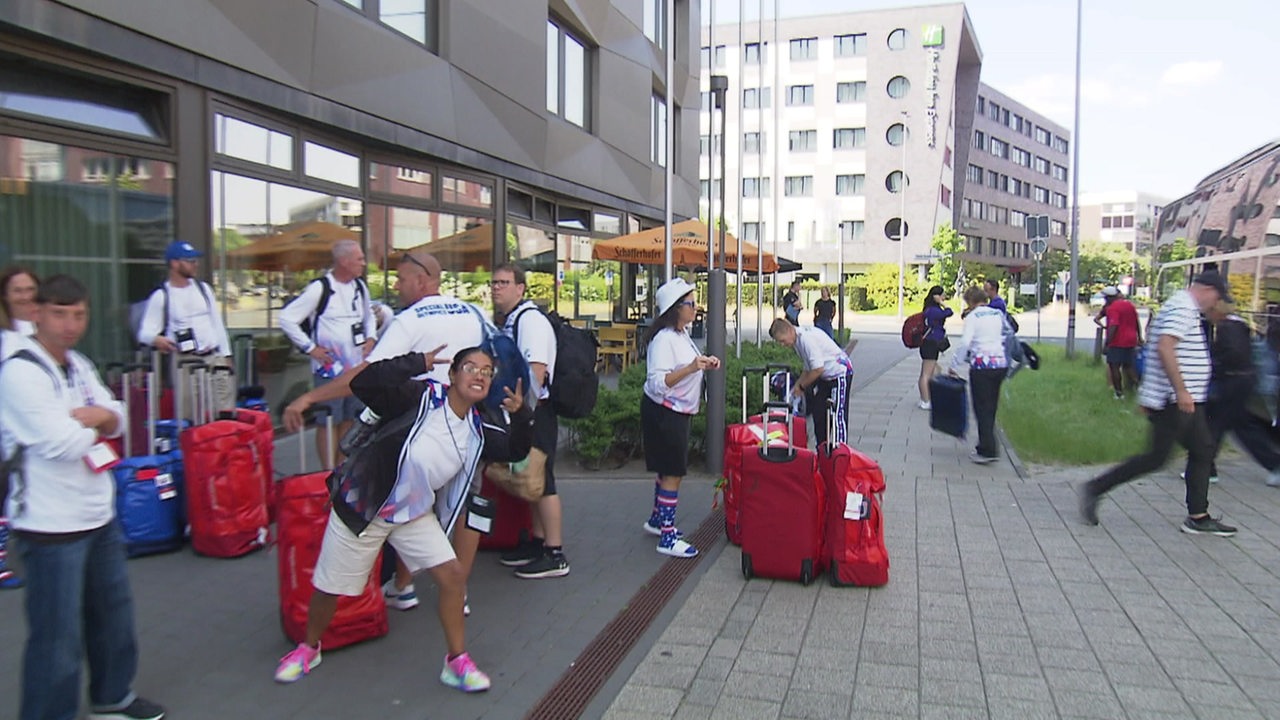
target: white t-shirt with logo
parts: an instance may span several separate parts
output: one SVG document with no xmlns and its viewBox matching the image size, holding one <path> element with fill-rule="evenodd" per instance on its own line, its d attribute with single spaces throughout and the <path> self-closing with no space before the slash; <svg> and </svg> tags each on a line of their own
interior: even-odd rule
<svg viewBox="0 0 1280 720">
<path fill-rule="evenodd" d="M 795 348 L 807 371 L 819 368 L 823 369 L 822 379 L 833 379 L 844 376 L 847 372 L 852 372 L 852 366 L 846 353 L 821 329 L 814 327 L 796 327 L 797 339 Z"/>
<path fill-rule="evenodd" d="M 532 301 L 525 300 L 509 313 L 503 329 L 504 333 L 516 340 L 519 348 L 528 363 L 543 363 L 546 367 L 546 383 L 538 392 L 537 396 L 540 400 L 549 398 L 549 389 L 553 380 L 554 368 L 557 357 L 556 339 L 554 329 L 550 321 L 537 307 Z"/>
<path fill-rule="evenodd" d="M 341 284 L 330 271 L 326 277 L 332 292 L 322 315 L 315 320 L 314 341 L 301 330 L 301 323 L 313 315 L 323 295 L 323 287 L 320 281 L 310 282 L 302 293 L 281 311 L 279 321 L 280 328 L 295 346 L 308 353 L 317 345 L 332 351 L 345 367 L 350 367 L 362 361 L 362 350 L 356 345 L 352 327 L 358 322 L 362 328 L 362 337 L 367 340 L 374 337 L 375 324 L 368 295 L 356 279 Z M 322 365 L 312 359 L 313 371 L 318 371 Z"/>
<path fill-rule="evenodd" d="M 461 350 L 480 345 L 483 339 L 482 322 L 483 312 L 470 303 L 446 295 L 430 295 L 400 311 L 386 328 L 367 360 L 371 363 L 413 352 L 428 352 L 440 346 L 446 346 L 436 358 L 447 362 L 437 365 L 423 376 L 443 384 L 448 385 L 448 362 Z"/>
</svg>

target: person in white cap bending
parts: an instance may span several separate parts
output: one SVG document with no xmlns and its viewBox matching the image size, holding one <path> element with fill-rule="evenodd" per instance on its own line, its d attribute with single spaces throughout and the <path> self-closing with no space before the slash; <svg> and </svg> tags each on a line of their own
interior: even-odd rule
<svg viewBox="0 0 1280 720">
<path fill-rule="evenodd" d="M 688 328 L 696 314 L 695 287 L 678 276 L 662 285 L 656 294 L 658 316 L 645 340 L 647 345 L 647 376 L 641 401 L 641 417 L 646 469 L 657 474 L 653 511 L 642 527 L 645 532 L 660 537 L 656 552 L 673 557 L 693 558 L 699 551 L 683 539 L 675 524 L 679 487 L 687 468 L 691 418 L 699 411 L 704 372 L 721 368 L 718 357 L 702 354 L 689 335 Z"/>
</svg>

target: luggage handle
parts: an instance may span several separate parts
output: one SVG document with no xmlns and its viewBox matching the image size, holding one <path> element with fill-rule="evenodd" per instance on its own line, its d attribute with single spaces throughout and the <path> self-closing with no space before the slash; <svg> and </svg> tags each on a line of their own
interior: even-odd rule
<svg viewBox="0 0 1280 720">
<path fill-rule="evenodd" d="M 122 433 L 123 447 L 123 458 L 132 458 L 132 434 L 131 410 L 129 398 L 132 385 L 131 374 L 140 369 L 146 369 L 145 365 L 134 363 L 115 363 L 107 367 L 118 366 L 121 374 L 121 402 L 125 420 Z"/>
<path fill-rule="evenodd" d="M 747 421 L 747 380 L 748 376 L 758 373 L 764 374 L 767 379 L 767 371 L 765 367 L 747 367 L 742 370 L 742 395 L 741 400 L 742 422 L 745 425 Z M 767 401 L 767 394 L 762 396 L 762 402 Z"/>
<path fill-rule="evenodd" d="M 335 463 L 335 445 L 337 440 L 333 436 L 334 425 L 332 411 L 327 407 L 312 407 L 313 417 L 316 421 L 315 425 L 317 434 L 321 431 L 319 420 L 322 415 L 325 420 L 324 431 L 329 435 L 330 441 L 328 445 L 327 459 L 331 471 Z M 307 425 L 305 421 L 299 431 L 299 472 L 305 474 L 308 463 L 306 461 L 306 435 Z"/>
<path fill-rule="evenodd" d="M 773 411 L 781 411 L 786 425 L 787 445 L 785 456 L 779 457 L 776 451 L 771 453 L 773 449 L 766 441 L 761 447 L 759 451 L 764 459 L 772 461 L 786 461 L 795 456 L 794 438 L 791 431 L 792 419 L 792 413 L 790 404 L 785 402 L 778 402 L 766 401 L 764 405 L 764 421 L 767 425 L 769 418 L 773 416 Z"/>
<path fill-rule="evenodd" d="M 220 375 L 228 375 L 228 381 L 234 388 L 234 382 L 235 372 L 233 367 L 222 365 L 215 365 L 209 369 L 209 380 L 208 395 L 207 399 L 209 404 L 207 411 L 211 418 L 216 418 L 221 413 L 225 411 L 230 411 L 235 409 L 234 403 L 231 408 L 213 407 L 215 400 L 212 387 L 213 379 Z"/>
<path fill-rule="evenodd" d="M 190 394 L 193 406 L 190 410 L 192 425 L 197 426 L 204 424 L 203 418 L 202 389 L 203 370 L 207 367 L 203 361 L 193 359 L 177 360 L 175 355 L 175 408 L 181 406 L 182 413 L 174 412 L 181 417 L 186 414 L 185 402 L 187 398 L 187 383 L 194 385 Z"/>
</svg>

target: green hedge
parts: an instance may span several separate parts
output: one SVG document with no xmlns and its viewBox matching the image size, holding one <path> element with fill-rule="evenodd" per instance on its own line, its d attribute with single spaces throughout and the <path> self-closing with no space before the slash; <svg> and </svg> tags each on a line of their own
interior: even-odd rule
<svg viewBox="0 0 1280 720">
<path fill-rule="evenodd" d="M 570 432 L 571 446 L 579 456 L 584 466 L 590 469 L 618 467 L 630 460 L 642 456 L 642 441 L 640 425 L 640 406 L 647 369 L 643 363 L 637 363 L 621 374 L 617 390 L 601 387 L 596 405 L 591 415 L 583 419 L 564 421 Z M 743 343 L 741 359 L 735 357 L 731 347 L 725 367 L 726 379 L 726 418 L 729 423 L 740 422 L 743 368 L 763 366 L 767 363 L 788 363 L 796 373 L 799 369 L 799 359 L 793 351 L 770 341 L 762 346 Z M 706 429 L 705 404 L 692 423 L 689 453 L 692 460 L 700 460 L 705 453 Z M 754 374 L 748 379 L 748 412 L 756 413 L 761 407 L 761 383 L 758 375 Z"/>
</svg>

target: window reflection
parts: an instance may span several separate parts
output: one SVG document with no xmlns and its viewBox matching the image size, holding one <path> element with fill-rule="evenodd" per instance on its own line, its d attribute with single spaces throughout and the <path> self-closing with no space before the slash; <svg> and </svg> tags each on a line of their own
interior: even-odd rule
<svg viewBox="0 0 1280 720">
<path fill-rule="evenodd" d="M 304 173 L 310 177 L 351 187 L 360 187 L 360 161 L 358 157 L 320 144 L 308 141 L 304 145 Z"/>
<path fill-rule="evenodd" d="M 489 185 L 447 176 L 443 176 L 442 202 L 449 204 L 487 208 L 492 206 L 492 189 Z"/>
<path fill-rule="evenodd" d="M 379 19 L 388 26 L 406 35 L 419 43 L 426 44 L 427 28 L 427 0 L 380 0 L 379 9 Z"/>
<path fill-rule="evenodd" d="M 489 302 L 487 285 L 494 262 L 494 243 L 492 219 L 376 204 L 370 204 L 368 217 L 369 243 L 367 254 L 370 266 L 378 266 L 389 304 L 399 304 L 395 291 L 395 257 L 402 251 L 417 248 L 424 248 L 439 261 L 443 270 L 442 291 L 486 307 Z"/>
<path fill-rule="evenodd" d="M 91 80 L 27 58 L 0 53 L 0 110 L 33 116 L 65 124 L 73 124 L 153 140 L 163 140 L 167 135 L 164 119 L 167 114 L 167 97 L 164 93 L 98 79 Z"/>
<path fill-rule="evenodd" d="M 0 198 L 0 266 L 17 263 L 29 266 L 38 274 L 68 273 L 88 285 L 93 316 L 80 349 L 99 363 L 122 360 L 132 351 L 130 304 L 145 299 L 164 276 L 160 256 L 174 232 L 172 165 L 155 159 L 123 157 L 95 150 L 2 135 L 0 139 Z"/>
<path fill-rule="evenodd" d="M 380 193 L 429 200 L 433 199 L 433 174 L 429 171 L 409 167 L 389 165 L 373 162 L 369 162 L 368 190 L 372 193 Z"/>
<path fill-rule="evenodd" d="M 293 170 L 293 139 L 287 134 L 222 114 L 215 114 L 215 152 L 224 155 L 288 171 Z"/>
<path fill-rule="evenodd" d="M 571 36 L 566 34 L 565 39 L 565 119 L 581 127 L 585 126 L 586 116 L 586 52 L 584 46 Z"/>
</svg>

